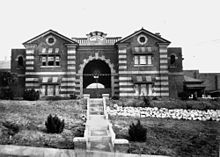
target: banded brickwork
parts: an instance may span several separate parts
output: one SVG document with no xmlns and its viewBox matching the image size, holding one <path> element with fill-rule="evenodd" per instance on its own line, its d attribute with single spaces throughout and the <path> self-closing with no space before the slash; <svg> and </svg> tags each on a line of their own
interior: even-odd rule
<svg viewBox="0 0 220 157">
<path fill-rule="evenodd" d="M 167 49 L 167 45 L 159 45 L 159 76 L 155 78 L 157 79 L 156 80 L 154 89 L 155 93 L 155 96 L 169 96 L 169 85 L 168 68 L 168 58 Z"/>
<path fill-rule="evenodd" d="M 75 85 L 76 77 L 76 46 L 74 45 L 67 45 L 67 54 L 66 67 L 67 65 L 66 70 L 66 74 L 62 79 L 61 84 L 60 95 L 63 96 L 68 96 L 72 94 L 75 94 L 75 89 L 76 83 Z"/>
<path fill-rule="evenodd" d="M 26 50 L 25 54 L 26 52 L 25 65 L 25 88 L 28 89 L 33 89 L 38 90 L 40 89 L 40 85 L 38 76 L 35 75 L 35 49 L 37 45 L 33 44 L 27 44 L 29 45 L 25 45 Z"/>
</svg>

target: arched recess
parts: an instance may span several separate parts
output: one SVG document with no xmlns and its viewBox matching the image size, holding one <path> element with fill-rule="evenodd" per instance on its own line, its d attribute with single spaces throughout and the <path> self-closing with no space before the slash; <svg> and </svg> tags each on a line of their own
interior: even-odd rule
<svg viewBox="0 0 220 157">
<path fill-rule="evenodd" d="M 105 56 L 101 55 L 103 56 L 99 56 L 98 52 L 97 54 L 96 52 L 94 56 L 90 56 L 86 59 L 84 59 L 82 64 L 79 65 L 79 69 L 78 73 L 80 76 L 80 94 L 82 97 L 83 93 L 83 75 L 84 69 L 88 63 L 94 60 L 97 60 L 95 61 L 99 60 L 103 62 L 108 65 L 109 69 L 110 69 L 111 79 L 111 95 L 114 95 L 114 77 L 115 73 L 114 66 L 111 62 L 110 59 L 106 59 Z"/>
<path fill-rule="evenodd" d="M 101 83 L 106 88 L 111 88 L 111 72 L 110 68 L 107 63 L 102 60 L 98 59 L 97 60 L 93 60 L 86 64 L 83 71 L 83 89 L 88 88 L 86 87 L 93 83 Z"/>
</svg>

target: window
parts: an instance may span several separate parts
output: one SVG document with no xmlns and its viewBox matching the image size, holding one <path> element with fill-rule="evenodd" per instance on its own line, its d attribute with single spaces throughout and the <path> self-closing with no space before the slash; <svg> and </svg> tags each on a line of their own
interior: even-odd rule
<svg viewBox="0 0 220 157">
<path fill-rule="evenodd" d="M 135 84 L 135 92 L 137 96 L 151 96 L 152 94 L 152 84 Z"/>
<path fill-rule="evenodd" d="M 59 52 L 59 48 L 55 48 L 55 53 L 58 53 Z"/>
<path fill-rule="evenodd" d="M 23 66 L 24 65 L 23 58 L 24 57 L 20 56 L 18 58 L 18 66 Z"/>
<path fill-rule="evenodd" d="M 42 56 L 41 58 L 42 66 L 60 66 L 60 57 L 58 56 Z"/>
<path fill-rule="evenodd" d="M 59 94 L 59 85 L 53 85 L 45 84 L 47 85 L 42 85 L 41 92 L 41 96 L 58 96 Z"/>
<path fill-rule="evenodd" d="M 56 61 L 56 66 L 59 66 L 60 64 L 60 57 L 58 56 L 56 56 L 55 63 Z"/>
<path fill-rule="evenodd" d="M 176 61 L 176 56 L 175 55 L 171 55 L 170 58 L 170 63 L 171 65 L 175 63 Z"/>
<path fill-rule="evenodd" d="M 42 66 L 46 66 L 46 57 L 42 57 Z"/>
<path fill-rule="evenodd" d="M 48 51 L 48 53 L 52 53 L 53 49 L 54 48 L 49 48 Z"/>
<path fill-rule="evenodd" d="M 139 62 L 141 65 L 146 64 L 146 56 L 141 56 L 143 55 L 139 56 L 139 61 L 141 62 Z"/>
<path fill-rule="evenodd" d="M 42 53 L 46 53 L 46 48 L 42 48 Z"/>
<path fill-rule="evenodd" d="M 53 66 L 54 64 L 54 57 L 48 57 L 48 66 Z"/>
<path fill-rule="evenodd" d="M 137 40 L 139 44 L 143 45 L 146 44 L 148 39 L 147 38 L 145 35 L 141 35 L 139 36 L 138 36 Z"/>
<path fill-rule="evenodd" d="M 137 65 L 152 65 L 152 56 L 150 55 L 135 55 L 134 58 L 134 64 Z"/>
</svg>

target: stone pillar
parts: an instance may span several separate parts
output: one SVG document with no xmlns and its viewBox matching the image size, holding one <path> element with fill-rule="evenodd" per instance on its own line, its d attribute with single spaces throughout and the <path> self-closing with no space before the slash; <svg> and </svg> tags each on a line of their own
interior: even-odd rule
<svg viewBox="0 0 220 157">
<path fill-rule="evenodd" d="M 75 88 L 76 72 L 76 45 L 70 44 L 66 45 L 67 47 L 67 61 L 66 59 L 67 66 L 66 73 L 65 77 L 63 77 L 61 85 L 61 91 L 64 93 L 61 95 L 66 96 L 68 96 L 74 94 L 75 94 Z"/>
<path fill-rule="evenodd" d="M 133 89 L 128 86 L 126 86 L 127 82 L 129 81 L 131 77 L 126 75 L 127 71 L 128 73 L 127 57 L 127 45 L 125 44 L 121 44 L 123 45 L 118 45 L 118 66 L 119 70 L 118 68 L 119 78 L 119 96 L 121 97 L 130 95 Z"/>
<path fill-rule="evenodd" d="M 25 66 L 25 88 L 28 89 L 34 89 L 38 90 L 40 89 L 39 78 L 37 76 L 33 76 L 35 72 L 35 49 L 37 45 L 35 44 L 26 44 L 28 45 L 24 45 L 26 49 Z"/>
<path fill-rule="evenodd" d="M 159 87 L 154 89 L 156 91 L 156 95 L 159 96 L 169 96 L 169 86 L 168 69 L 168 61 L 167 46 L 169 45 L 165 44 L 160 44 L 159 47 L 159 75 L 156 79 L 157 82 L 158 80 Z"/>
</svg>

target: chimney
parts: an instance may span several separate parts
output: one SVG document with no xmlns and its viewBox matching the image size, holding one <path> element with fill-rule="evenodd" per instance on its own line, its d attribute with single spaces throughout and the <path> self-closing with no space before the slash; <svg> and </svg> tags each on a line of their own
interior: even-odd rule
<svg viewBox="0 0 220 157">
<path fill-rule="evenodd" d="M 156 36 L 161 37 L 160 33 L 156 32 L 158 33 L 155 33 Z"/>
</svg>

